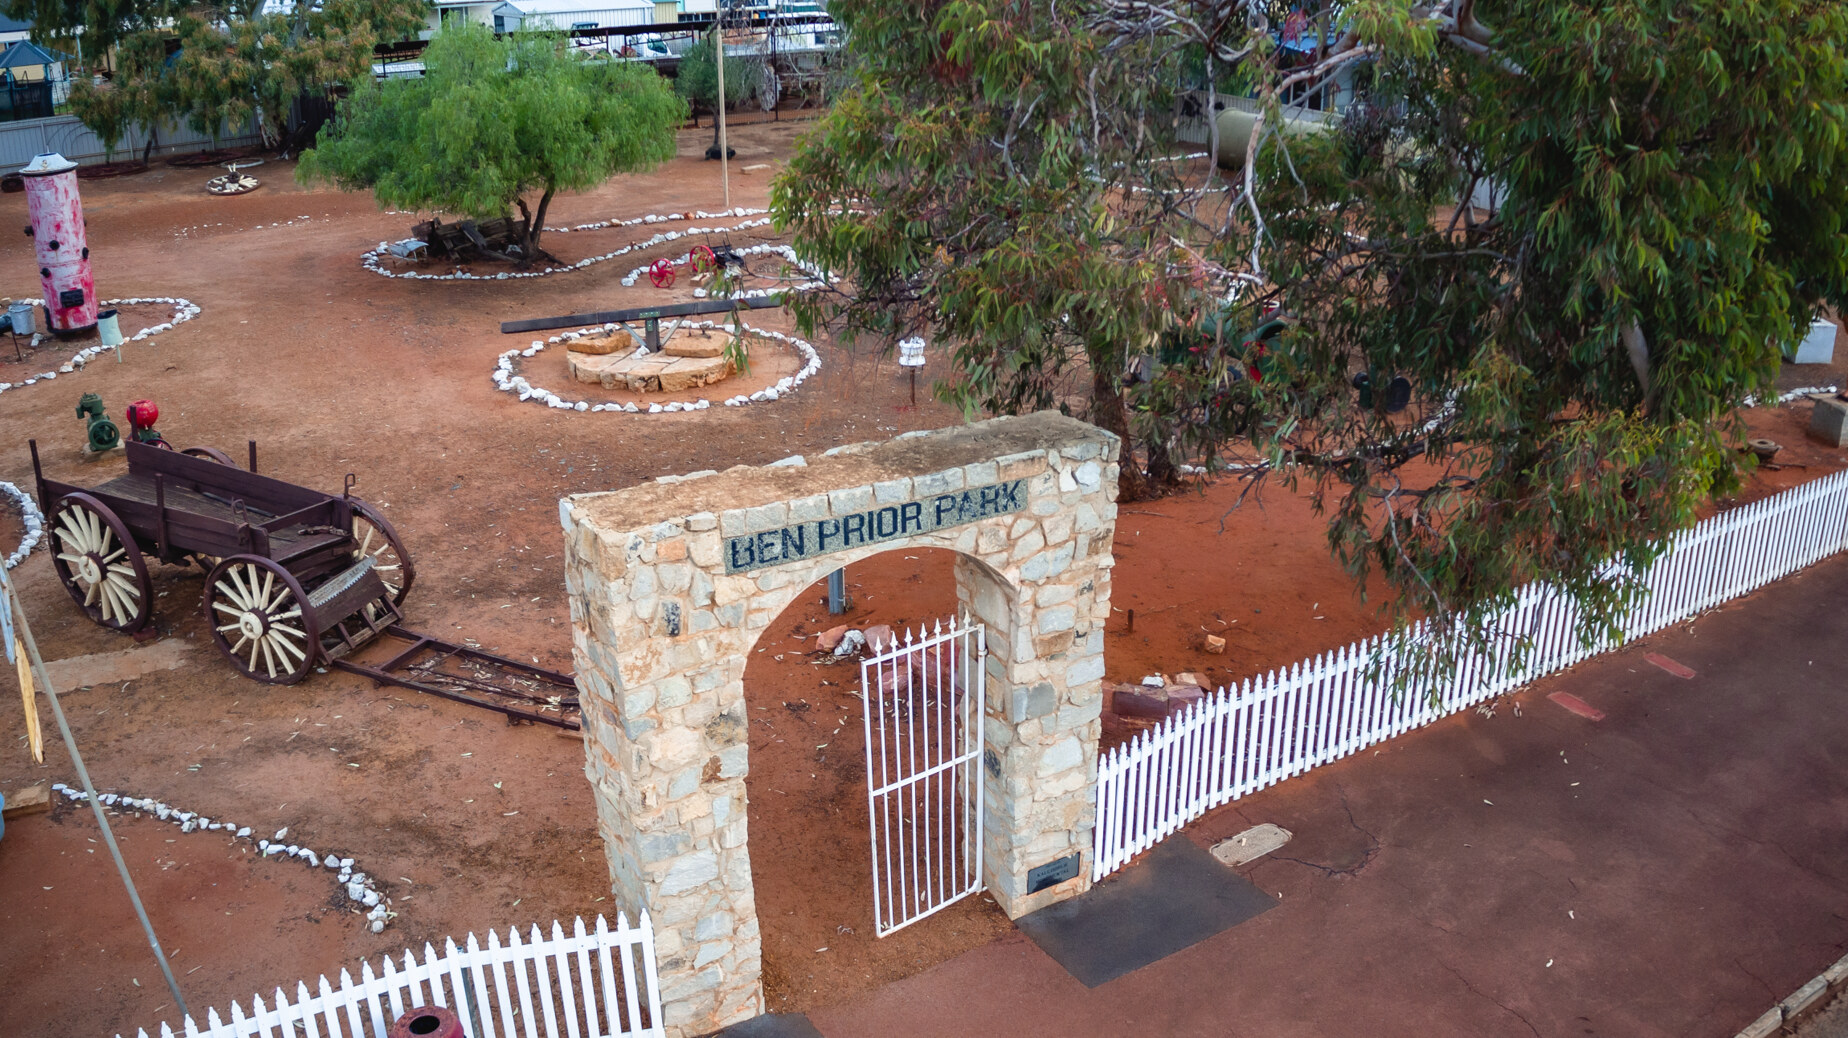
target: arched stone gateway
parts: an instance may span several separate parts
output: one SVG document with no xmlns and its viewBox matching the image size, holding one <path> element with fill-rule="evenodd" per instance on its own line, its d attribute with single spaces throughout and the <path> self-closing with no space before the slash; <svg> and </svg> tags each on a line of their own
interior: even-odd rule
<svg viewBox="0 0 1848 1038">
<path fill-rule="evenodd" d="M 615 492 L 574 496 L 560 503 L 588 763 L 617 902 L 653 915 L 669 1035 L 703 1034 L 762 1012 L 760 943 L 746 833 L 747 724 L 742 683 L 746 659 L 762 632 L 803 589 L 836 568 L 890 549 L 941 548 L 960 553 L 955 569 L 961 608 L 987 626 L 983 872 L 988 890 L 1013 918 L 1088 888 L 1103 667 L 1103 632 L 1109 604 L 1119 440 L 1107 432 L 1051 411 L 837 448 L 817 458 L 673 477 Z"/>
</svg>

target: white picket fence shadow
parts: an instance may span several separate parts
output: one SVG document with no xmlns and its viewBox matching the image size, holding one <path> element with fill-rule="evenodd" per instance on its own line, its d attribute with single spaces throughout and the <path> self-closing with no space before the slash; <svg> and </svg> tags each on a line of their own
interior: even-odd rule
<svg viewBox="0 0 1848 1038">
<path fill-rule="evenodd" d="M 1194 708 L 1099 756 L 1092 878 L 1102 879 L 1206 811 L 1559 671 L 1616 645 L 1585 646 L 1577 635 L 1577 609 L 1567 597 L 1539 583 L 1523 588 L 1495 626 L 1502 633 L 1490 655 L 1464 653 L 1453 673 L 1434 692 L 1430 678 L 1415 677 L 1395 694 L 1394 677 L 1404 653 L 1428 652 L 1432 635 L 1420 627 L 1406 647 L 1377 636 L 1218 691 Z M 1677 537 L 1645 575 L 1647 593 L 1621 624 L 1622 642 L 1660 630 L 1848 548 L 1848 472 L 1840 472 L 1710 518 Z M 1518 634 L 1531 634 L 1532 644 L 1518 669 L 1511 667 Z"/>
<path fill-rule="evenodd" d="M 461 948 L 449 938 L 441 955 L 427 942 L 421 964 L 407 948 L 399 965 L 387 955 L 377 969 L 362 961 L 358 983 L 342 968 L 337 986 L 322 975 L 314 992 L 298 981 L 293 1001 L 278 987 L 269 1006 L 254 995 L 250 1012 L 234 1001 L 225 1017 L 212 1007 L 202 1028 L 188 1016 L 179 1032 L 163 1022 L 157 1038 L 385 1038 L 392 1023 L 410 1009 L 442 1005 L 457 1014 L 469 1038 L 603 1038 L 664 1034 L 651 921 L 645 911 L 635 927 L 620 914 L 613 930 L 601 915 L 589 931 L 580 917 L 569 936 L 555 920 L 549 939 L 534 924 L 526 941 L 511 927 L 505 944 L 492 929 L 485 948 L 471 932 Z M 151 1038 L 144 1028 L 136 1038 Z"/>
</svg>

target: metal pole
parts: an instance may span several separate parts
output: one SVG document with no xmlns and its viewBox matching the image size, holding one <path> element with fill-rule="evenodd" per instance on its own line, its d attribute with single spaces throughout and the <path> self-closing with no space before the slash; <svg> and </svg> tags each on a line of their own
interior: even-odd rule
<svg viewBox="0 0 1848 1038">
<path fill-rule="evenodd" d="M 92 783 L 59 700 L 46 672 L 18 594 L 5 570 L 0 567 L 0 588 L 10 597 L 17 629 L 39 683 L 49 700 L 64 743 L 96 818 L 107 846 L 172 996 L 184 1019 L 190 1019 L 190 1013 L 130 875 L 96 791 Z"/>
<path fill-rule="evenodd" d="M 829 574 L 827 589 L 829 613 L 833 615 L 839 615 L 845 613 L 848 608 L 844 573 L 844 569 L 838 569 Z"/>
<path fill-rule="evenodd" d="M 730 210 L 728 151 L 725 114 L 726 106 L 724 70 L 723 3 L 715 15 L 714 36 L 718 91 L 717 109 L 719 152 L 721 164 L 724 205 Z"/>
</svg>

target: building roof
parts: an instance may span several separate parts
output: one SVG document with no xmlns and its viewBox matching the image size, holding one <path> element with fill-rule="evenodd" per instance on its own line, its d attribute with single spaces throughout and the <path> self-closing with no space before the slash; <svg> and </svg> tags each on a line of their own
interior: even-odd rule
<svg viewBox="0 0 1848 1038">
<path fill-rule="evenodd" d="M 0 68 L 7 68 L 53 64 L 67 60 L 69 56 L 53 51 L 49 51 L 29 41 L 18 41 L 6 47 L 0 55 Z"/>
<path fill-rule="evenodd" d="M 605 11 L 626 10 L 640 8 L 652 10 L 653 0 L 508 0 L 502 7 L 510 7 L 528 16 L 539 15 L 585 14 L 592 15 Z"/>
<path fill-rule="evenodd" d="M 13 19 L 0 11 L 0 33 L 8 33 L 28 31 L 32 28 L 32 22 L 28 20 Z"/>
</svg>

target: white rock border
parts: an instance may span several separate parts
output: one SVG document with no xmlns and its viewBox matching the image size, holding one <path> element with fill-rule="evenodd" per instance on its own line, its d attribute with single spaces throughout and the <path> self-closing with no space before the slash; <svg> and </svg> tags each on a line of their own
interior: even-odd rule
<svg viewBox="0 0 1848 1038">
<path fill-rule="evenodd" d="M 773 221 L 768 217 L 743 221 L 731 226 L 691 227 L 684 230 L 660 232 L 648 239 L 601 255 L 587 258 L 566 266 L 552 267 L 531 271 L 505 271 L 492 274 L 477 274 L 457 272 L 446 274 L 426 274 L 415 271 L 390 271 L 380 265 L 380 259 L 388 253 L 391 242 L 382 241 L 372 250 L 361 254 L 362 267 L 374 273 L 389 278 L 440 281 L 499 281 L 541 277 L 580 270 L 631 253 L 688 237 L 736 232 L 769 225 Z M 648 221 L 644 217 L 628 223 Z M 664 219 L 654 222 L 672 222 Z M 606 227 L 615 225 L 606 221 Z"/>
<path fill-rule="evenodd" d="M 585 400 L 567 400 L 550 390 L 533 384 L 515 370 L 515 359 L 533 357 L 550 346 L 569 342 L 581 337 L 608 334 L 619 327 L 612 323 L 564 332 L 544 340 L 534 340 L 528 348 L 509 350 L 499 355 L 492 377 L 497 389 L 514 394 L 522 401 L 530 401 L 555 409 L 583 412 L 619 412 L 633 414 L 655 414 L 707 410 L 714 402 L 703 397 L 693 401 L 675 401 L 665 404 L 653 403 L 644 408 L 637 404 L 595 403 Z M 795 336 L 756 327 L 741 321 L 736 329 L 746 333 L 788 342 L 805 358 L 805 364 L 796 374 L 782 378 L 775 384 L 747 395 L 741 394 L 723 400 L 722 405 L 732 407 L 780 399 L 791 394 L 822 367 L 819 355 L 812 344 Z M 685 325 L 694 328 L 718 328 L 734 332 L 732 324 L 703 321 Z"/>
<path fill-rule="evenodd" d="M 262 858 L 276 855 L 297 860 L 309 868 L 324 868 L 337 874 L 337 880 L 349 900 L 366 909 L 370 932 L 381 933 L 387 922 L 396 915 L 389 907 L 392 901 L 381 894 L 373 877 L 355 869 L 355 860 L 332 852 L 321 854 L 309 848 L 283 842 L 289 828 L 285 826 L 269 839 L 255 838 L 251 827 L 209 818 L 196 812 L 184 811 L 153 799 L 114 793 L 98 793 L 98 799 L 104 806 L 147 816 L 178 825 L 182 832 L 217 831 L 228 833 L 234 841 L 243 840 L 254 846 Z M 56 781 L 51 787 L 75 803 L 86 803 L 89 795 L 83 790 Z"/>
<path fill-rule="evenodd" d="M 199 315 L 202 309 L 189 300 L 178 297 L 134 297 L 119 299 L 99 300 L 98 308 L 104 308 L 155 303 L 172 305 L 175 309 L 167 321 L 142 329 L 127 337 L 126 342 L 138 342 L 167 331 Z M 0 393 L 21 388 L 57 378 L 59 374 L 70 374 L 82 368 L 94 357 L 118 348 L 99 344 L 81 349 L 55 371 L 44 372 L 17 383 L 0 382 Z M 34 332 L 31 345 L 36 347 L 45 334 Z M 17 300 L 41 307 L 45 305 L 42 299 Z"/>
<path fill-rule="evenodd" d="M 5 569 L 11 570 L 26 558 L 42 539 L 44 516 L 30 493 L 9 482 L 0 481 L 0 494 L 11 499 L 18 509 L 25 527 L 25 534 L 17 548 L 3 560 Z"/>
<path fill-rule="evenodd" d="M 716 212 L 697 210 L 687 213 L 650 214 L 630 219 L 615 218 L 563 227 L 546 226 L 543 230 L 547 233 L 567 233 L 588 231 L 619 227 L 661 223 L 678 222 L 694 219 L 722 219 L 766 215 L 770 210 L 759 208 L 734 207 Z"/>
</svg>

